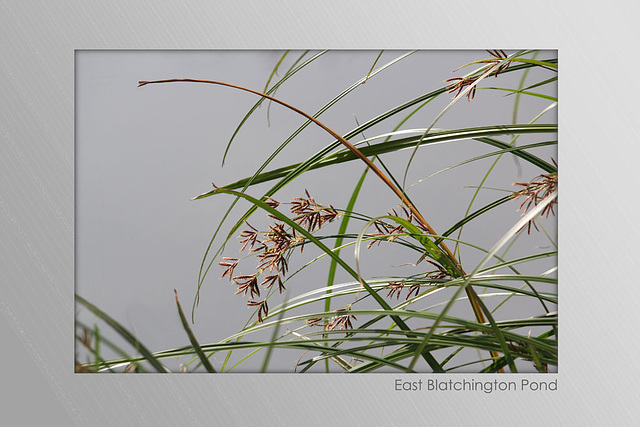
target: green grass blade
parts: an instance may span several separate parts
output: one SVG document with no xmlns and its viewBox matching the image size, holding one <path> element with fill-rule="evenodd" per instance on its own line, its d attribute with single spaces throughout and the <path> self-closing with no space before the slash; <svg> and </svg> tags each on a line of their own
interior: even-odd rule
<svg viewBox="0 0 640 427">
<path fill-rule="evenodd" d="M 557 145 L 557 139 L 552 141 L 546 141 L 513 147 L 496 151 L 467 159 L 439 170 L 409 186 L 412 187 L 429 179 L 441 173 L 452 170 L 457 167 L 477 161 L 486 158 L 500 155 L 506 153 L 520 151 L 524 151 L 530 149 L 553 145 Z M 485 189 L 488 187 L 480 187 Z"/>
<path fill-rule="evenodd" d="M 539 93 L 522 90 L 512 89 L 508 88 L 492 87 L 479 87 L 478 89 L 496 90 L 509 92 L 509 94 L 516 94 L 527 95 L 556 102 L 557 102 L 559 98 Z"/>
<path fill-rule="evenodd" d="M 552 71 L 557 71 L 558 67 L 557 63 L 557 59 L 544 61 L 524 58 L 514 58 L 512 62 L 518 62 L 522 63 L 529 64 L 545 68 Z"/>
<path fill-rule="evenodd" d="M 202 364 L 209 373 L 216 373 L 216 371 L 210 362 L 208 358 L 204 353 L 190 327 L 179 302 L 177 291 L 174 288 L 175 299 L 182 325 L 192 345 Z"/>
<path fill-rule="evenodd" d="M 75 296 L 76 301 L 90 310 L 95 315 L 106 323 L 116 331 L 121 336 L 142 354 L 142 356 L 159 372 L 164 373 L 168 371 L 139 340 L 118 322 L 97 307 L 78 295 Z"/>
<path fill-rule="evenodd" d="M 101 339 L 102 344 L 112 350 L 116 353 L 122 358 L 130 358 L 131 356 L 119 346 L 105 336 L 102 336 Z M 84 331 L 88 333 L 92 333 L 94 328 L 92 328 L 76 319 L 76 326 L 80 328 Z M 83 338 L 77 335 L 76 334 L 76 339 L 82 342 Z M 143 367 L 139 368 L 144 371 Z M 89 348 L 90 352 L 93 350 Z"/>
<path fill-rule="evenodd" d="M 366 167 L 354 189 L 346 207 L 346 212 L 352 212 L 359 194 L 367 174 L 370 169 Z M 334 247 L 334 253 L 338 256 L 340 256 L 340 248 L 343 242 L 343 235 L 345 234 L 351 216 L 349 214 L 345 214 L 341 221 L 338 233 L 341 236 L 337 238 Z M 331 288 L 334 284 L 335 277 L 337 266 L 337 262 L 332 258 L 329 268 L 327 283 L 327 294 L 331 294 L 332 290 Z M 329 296 L 325 301 L 325 311 L 330 311 L 331 307 L 331 299 Z M 328 360 L 327 359 L 326 371 L 329 372 Z"/>
<path fill-rule="evenodd" d="M 278 321 L 272 333 L 271 339 L 267 348 L 267 352 L 263 361 L 261 369 L 262 373 L 266 372 L 268 367 L 273 350 L 274 345 L 272 344 L 276 342 L 279 331 L 280 324 L 279 321 L 281 321 L 283 316 L 286 311 L 286 303 L 288 299 L 288 290 L 285 298 L 285 302 L 283 303 L 283 307 L 281 313 L 279 314 Z"/>
<path fill-rule="evenodd" d="M 345 214 L 341 221 L 338 233 L 339 237 L 337 237 L 334 246 L 334 252 L 338 257 L 340 254 L 340 247 L 342 246 L 347 227 L 352 215 L 348 214 Z M 346 212 L 352 212 L 355 204 L 369 169 L 366 167 L 354 189 L 346 207 Z M 328 288 L 326 293 L 331 293 L 331 287 L 333 286 L 337 267 L 337 263 L 333 258 L 329 267 L 329 273 L 327 283 Z M 328 298 L 325 304 L 325 311 L 330 311 L 330 299 Z"/>
<path fill-rule="evenodd" d="M 309 50 L 305 50 L 294 62 L 286 72 L 284 76 L 288 76 L 291 72 L 292 73 L 298 63 L 308 54 Z M 270 111 L 272 103 L 273 102 L 269 100 L 267 108 L 267 125 L 270 126 Z M 266 92 L 268 85 L 269 82 L 267 82 L 267 86 L 265 86 L 265 90 L 263 92 L 267 93 Z M 275 95 L 276 92 L 275 91 L 271 93 Z"/>
<path fill-rule="evenodd" d="M 329 51 L 325 50 L 323 51 L 319 52 L 308 59 L 298 67 L 285 74 L 282 79 L 273 86 L 266 94 L 274 94 L 280 86 L 287 80 L 299 71 Z M 265 98 L 260 98 L 243 118 L 232 135 L 225 149 L 222 160 L 222 166 L 224 166 L 228 152 L 235 138 L 242 127 L 257 108 L 264 102 Z"/>
<path fill-rule="evenodd" d="M 361 83 L 364 84 L 365 84 L 370 76 L 377 63 L 382 55 L 384 51 L 382 49 L 376 58 L 363 82 Z"/>
<path fill-rule="evenodd" d="M 513 110 L 512 117 L 512 124 L 517 124 L 517 118 L 520 105 L 521 97 L 520 93 L 516 93 Z M 524 86 L 525 82 L 528 77 L 529 73 L 531 69 L 526 69 L 523 73 L 518 85 L 519 90 L 525 89 Z M 540 51 L 535 51 L 532 59 L 536 59 Z M 514 158 L 519 171 L 520 171 L 520 167 L 518 163 L 517 159 Z"/>
<path fill-rule="evenodd" d="M 507 151 L 514 147 L 489 137 L 510 134 L 557 133 L 557 125 L 547 124 L 528 124 L 526 125 L 499 125 L 444 131 L 433 133 L 423 139 L 420 145 L 457 141 L 465 139 L 472 139 Z M 270 171 L 251 178 L 247 178 L 225 185 L 224 188 L 231 189 L 243 188 L 248 185 L 252 185 L 277 179 L 282 180 L 271 190 L 267 194 L 271 195 L 293 179 L 308 170 L 312 170 L 358 159 L 353 153 L 346 151 L 335 153 L 327 156 L 326 152 L 338 147 L 330 146 L 314 157 L 302 163 L 287 166 Z M 362 154 L 370 157 L 414 147 L 421 137 L 415 136 L 390 141 L 361 148 Z M 550 173 L 558 171 L 556 167 L 523 150 L 512 150 L 514 154 Z M 216 189 L 197 195 L 193 200 L 197 200 L 211 196 Z"/>
<path fill-rule="evenodd" d="M 267 81 L 263 90 L 264 93 L 267 93 L 268 88 L 269 90 L 269 85 L 274 76 L 276 75 L 279 68 L 282 63 L 288 54 L 289 54 L 290 50 L 286 50 L 281 56 L 271 73 Z"/>
</svg>

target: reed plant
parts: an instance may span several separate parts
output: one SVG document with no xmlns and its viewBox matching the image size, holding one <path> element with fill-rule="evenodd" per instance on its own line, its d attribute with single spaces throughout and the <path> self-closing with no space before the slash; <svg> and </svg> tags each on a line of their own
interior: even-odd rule
<svg viewBox="0 0 640 427">
<path fill-rule="evenodd" d="M 254 106 L 241 118 L 222 155 L 223 165 L 244 125 L 259 111 L 283 108 L 305 120 L 266 158 L 255 172 L 234 182 L 214 186 L 193 199 L 227 198 L 231 205 L 220 219 L 201 262 L 191 313 L 185 313 L 176 292 L 176 308 L 190 345 L 151 353 L 127 330 L 94 305 L 77 295 L 77 303 L 91 310 L 136 349 L 137 356 L 128 355 L 91 326 L 77 323 L 77 342 L 93 355 L 93 361 L 76 364 L 78 371 L 168 371 L 164 359 L 187 358 L 183 371 L 240 372 L 257 359 L 260 372 L 269 372 L 274 357 L 286 353 L 297 357 L 291 367 L 294 372 L 554 372 L 558 363 L 557 272 L 557 160 L 548 154 L 556 148 L 557 59 L 535 50 L 487 50 L 480 60 L 460 66 L 455 77 L 444 76 L 435 87 L 362 122 L 346 133 L 336 131 L 321 117 L 346 96 L 357 96 L 357 90 L 380 73 L 389 71 L 415 52 L 398 53 L 387 63 L 381 63 L 382 51 L 352 84 L 312 113 L 276 96 L 289 79 L 298 78 L 332 52 L 284 52 L 261 90 L 243 87 L 232 82 L 186 78 L 138 82 L 140 86 L 181 83 L 215 85 L 220 89 L 252 93 L 256 98 Z M 218 277 L 229 284 L 226 289 L 245 299 L 251 314 L 238 325 L 237 333 L 211 343 L 200 343 L 191 329 L 203 287 Z M 428 212 L 446 209 L 447 203 L 417 197 L 417 188 L 445 184 L 435 178 L 449 175 L 468 179 L 466 208 L 461 212 L 446 212 L 447 225 L 437 230 Z M 510 103 L 512 114 L 501 122 L 478 126 L 465 124 L 465 114 L 459 114 L 459 128 L 440 128 L 443 117 L 456 114 L 459 102 L 472 109 L 477 98 L 499 92 L 499 102 Z M 323 189 L 323 174 L 330 176 L 341 164 L 359 172 L 352 182 L 343 181 L 337 190 L 347 202 L 340 206 L 333 200 L 316 200 L 314 189 L 308 187 L 293 197 L 282 201 L 283 188 L 313 173 L 316 190 Z M 413 183 L 412 176 L 421 153 L 439 144 L 452 144 L 467 140 L 485 149 L 443 165 Z M 278 167 L 270 166 L 285 148 L 298 142 L 306 127 L 319 127 L 325 136 L 324 148 L 297 162 Z M 516 181 L 496 182 L 498 163 L 511 162 L 531 175 Z M 522 105 L 532 99 L 542 106 L 536 115 L 520 120 Z M 100 356 L 100 345 L 116 348 L 121 358 L 104 361 Z M 444 98 L 447 103 L 435 114 L 423 114 L 428 104 Z M 482 163 L 485 172 L 470 179 L 464 169 Z M 546 245 L 525 243 L 534 236 L 543 236 Z M 374 207 L 366 211 L 356 207 L 371 199 Z M 238 216 L 236 204 L 247 207 Z"/>
</svg>

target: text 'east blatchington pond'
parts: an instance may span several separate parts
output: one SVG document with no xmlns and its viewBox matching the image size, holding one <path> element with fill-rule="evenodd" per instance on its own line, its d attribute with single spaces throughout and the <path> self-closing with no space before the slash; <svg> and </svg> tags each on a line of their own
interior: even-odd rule
<svg viewBox="0 0 640 427">
<path fill-rule="evenodd" d="M 394 381 L 394 391 L 429 391 L 452 392 L 468 392 L 479 391 L 488 394 L 495 392 L 536 391 L 550 392 L 557 391 L 557 379 L 547 380 L 520 379 L 515 381 L 487 380 L 482 381 L 473 379 L 442 379 L 442 380 L 431 378 L 426 379 L 408 380 L 397 378 Z"/>
</svg>

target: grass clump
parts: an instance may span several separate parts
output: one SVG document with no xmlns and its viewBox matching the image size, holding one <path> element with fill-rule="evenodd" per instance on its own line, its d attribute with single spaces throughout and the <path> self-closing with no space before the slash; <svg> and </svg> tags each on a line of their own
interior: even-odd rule
<svg viewBox="0 0 640 427">
<path fill-rule="evenodd" d="M 201 344 L 194 335 L 175 295 L 178 312 L 191 346 L 151 353 L 120 325 L 109 324 L 139 350 L 140 356 L 106 361 L 99 358 L 76 366 L 83 371 L 107 370 L 120 366 L 164 370 L 162 359 L 192 356 L 185 371 L 236 372 L 263 353 L 261 371 L 268 371 L 272 355 L 293 352 L 298 359 L 291 368 L 298 372 L 551 372 L 557 367 L 558 340 L 557 303 L 557 244 L 552 222 L 557 208 L 557 161 L 536 154 L 540 148 L 555 147 L 556 122 L 541 122 L 558 103 L 549 90 L 557 81 L 557 59 L 538 59 L 539 51 L 488 50 L 482 58 L 455 71 L 475 69 L 457 77 L 369 119 L 347 133 L 336 132 L 319 118 L 353 90 L 408 58 L 413 52 L 398 55 L 384 65 L 378 65 L 382 51 L 354 82 L 312 115 L 274 96 L 277 90 L 328 53 L 301 52 L 277 83 L 273 81 L 293 52 L 283 52 L 262 92 L 226 82 L 198 79 L 139 81 L 139 86 L 180 82 L 213 84 L 257 95 L 256 103 L 240 122 L 224 152 L 223 163 L 241 128 L 263 102 L 279 104 L 307 121 L 282 142 L 251 176 L 208 190 L 193 199 L 232 197 L 230 207 L 220 221 L 202 260 L 190 321 L 194 321 L 202 286 L 214 266 L 221 268 L 219 276 L 233 286 L 253 313 L 237 333 L 213 343 Z M 438 201 L 422 199 L 417 189 L 446 174 L 465 179 L 472 194 L 463 213 L 446 214 L 449 227 L 437 232 L 428 213 L 438 208 Z M 284 187 L 313 173 L 318 176 L 344 164 L 359 172 L 352 183 L 345 182 L 339 190 L 350 195 L 343 207 L 332 200 L 318 202 L 306 188 L 283 203 L 279 195 Z M 459 116 L 460 128 L 442 128 L 435 126 L 456 113 L 455 105 L 461 101 L 472 107 L 482 92 L 501 94 L 500 102 L 512 102 L 512 116 L 502 122 L 479 125 L 464 124 L 464 115 Z M 469 140 L 476 143 L 486 151 L 469 155 L 453 164 L 440 164 L 436 172 L 410 184 L 421 151 L 436 145 Z M 271 169 L 269 164 L 308 126 L 317 126 L 326 133 L 325 147 L 299 162 Z M 495 182 L 497 163 L 512 160 L 519 170 L 536 171 L 527 181 Z M 539 114 L 527 122 L 517 122 L 519 108 L 531 98 L 546 104 Z M 454 96 L 438 113 L 425 118 L 420 112 L 436 99 Z M 97 341 L 91 344 L 89 327 L 79 327 L 78 340 L 96 355 Z M 544 234 L 550 243 L 544 247 L 523 244 L 533 233 Z M 473 164 L 487 165 L 480 177 L 469 178 L 464 169 Z M 516 74 L 516 86 L 482 86 Z M 400 266 L 385 265 L 385 251 L 403 260 Z M 104 321 L 109 316 L 79 297 L 78 302 L 90 308 Z M 372 212 L 356 209 L 356 203 L 374 200 Z M 232 210 L 242 200 L 249 208 L 233 218 Z M 229 249 L 237 241 L 241 255 L 231 256 Z M 363 185 L 369 175 L 379 184 L 374 188 Z M 389 206 L 381 191 L 387 192 L 396 201 Z M 397 168 L 397 156 L 406 153 L 403 167 Z M 258 212 L 266 213 L 268 220 L 258 225 Z M 482 233 L 466 231 L 479 223 Z M 314 180 L 316 186 L 322 190 L 323 180 Z M 517 214 L 504 217 L 505 209 Z M 213 355 L 225 355 L 215 363 Z M 421 127 L 406 126 L 417 121 Z M 315 272 L 322 265 L 323 276 Z M 530 72 L 537 80 L 529 82 Z M 372 130 L 378 135 L 365 137 Z"/>
</svg>

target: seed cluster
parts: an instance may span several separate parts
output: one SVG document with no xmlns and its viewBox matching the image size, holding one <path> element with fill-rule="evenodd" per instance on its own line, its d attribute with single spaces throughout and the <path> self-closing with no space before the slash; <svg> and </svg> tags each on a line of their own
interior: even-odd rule
<svg viewBox="0 0 640 427">
<path fill-rule="evenodd" d="M 406 301 L 413 295 L 418 296 L 421 287 L 421 283 L 401 282 L 395 281 L 396 282 L 391 282 L 384 288 L 388 290 L 387 297 L 391 298 L 395 295 L 398 300 L 405 287 L 408 286 L 408 292 L 405 298 Z M 441 265 L 431 260 L 426 259 L 426 262 L 436 267 L 436 270 L 430 271 L 424 274 L 424 277 L 428 279 L 439 279 L 450 278 L 451 276 Z M 432 284 L 436 282 L 426 282 Z"/>
<path fill-rule="evenodd" d="M 351 309 L 351 304 L 347 307 L 336 310 L 336 315 L 332 319 L 325 323 L 323 317 L 311 318 L 306 320 L 307 326 L 322 326 L 326 330 L 334 330 L 339 327 L 339 329 L 353 329 L 353 325 L 350 319 L 357 320 L 356 316 L 351 314 L 337 314 L 340 313 L 348 313 Z"/>
<path fill-rule="evenodd" d="M 251 307 L 257 307 L 258 322 L 262 322 L 268 315 L 269 311 L 266 298 L 260 301 L 261 289 L 269 289 L 277 284 L 280 294 L 285 290 L 284 279 L 289 269 L 288 260 L 295 249 L 299 247 L 302 254 L 306 241 L 305 237 L 295 233 L 295 228 L 289 226 L 273 215 L 268 215 L 276 221 L 268 226 L 267 231 L 262 232 L 245 221 L 247 228 L 240 232 L 239 241 L 242 245 L 240 251 L 254 253 L 258 261 L 255 274 L 237 274 L 233 273 L 241 260 L 225 256 L 219 265 L 224 268 L 221 278 L 227 277 L 237 288 L 236 293 L 249 297 L 247 305 Z M 305 190 L 306 197 L 296 197 L 291 201 L 289 210 L 293 216 L 292 220 L 311 233 L 320 229 L 326 224 L 334 221 L 340 214 L 332 205 L 326 206 L 317 203 L 311 195 Z M 307 319 L 308 326 L 323 326 L 325 330 L 344 329 L 353 329 L 352 320 L 357 320 L 355 316 L 349 314 L 350 307 L 336 310 L 336 316 L 326 322 L 323 318 Z M 406 229 L 400 224 L 394 226 L 377 220 L 374 224 L 375 231 L 367 235 L 374 238 L 368 246 L 385 241 L 393 241 L 407 233 Z M 409 288 L 405 300 L 419 294 L 421 283 L 412 282 L 389 282 L 387 297 L 399 299 L 402 290 Z M 436 268 L 424 274 L 424 278 L 439 279 L 451 276 L 442 266 L 432 260 L 424 259 Z M 403 216 L 410 222 L 427 232 L 421 224 L 416 221 L 411 211 L 402 205 L 399 212 L 394 208 L 387 214 L 398 217 Z M 266 203 L 275 208 L 279 207 L 280 203 L 270 197 Z"/>
<path fill-rule="evenodd" d="M 513 193 L 512 197 L 516 199 L 525 197 L 518 210 L 521 210 L 524 206 L 524 212 L 528 211 L 532 204 L 535 206 L 542 200 L 552 193 L 557 189 L 557 174 L 551 174 L 547 175 L 540 175 L 530 182 L 526 183 L 517 182 L 512 185 L 524 187 L 522 190 Z M 550 213 L 555 215 L 554 206 L 557 202 L 556 198 L 544 208 L 540 215 L 548 218 Z M 535 222 L 535 217 L 528 222 L 527 234 L 530 234 L 532 224 L 537 231 L 539 230 Z M 555 165 L 556 162 L 552 159 Z"/>
<path fill-rule="evenodd" d="M 457 91 L 456 96 L 458 96 L 464 89 L 466 87 L 474 83 L 480 76 L 475 77 L 467 77 L 446 79 L 446 82 L 455 82 L 448 88 L 448 92 L 451 93 Z M 502 50 L 487 50 L 487 52 L 497 59 L 488 59 L 479 62 L 486 62 L 495 64 L 505 59 L 508 55 Z M 511 65 L 512 61 L 507 61 L 490 74 L 488 75 L 497 77 L 497 76 Z M 476 85 L 466 94 L 466 97 L 469 102 L 474 98 L 476 91 Z"/>
<path fill-rule="evenodd" d="M 375 244 L 379 245 L 381 241 L 393 241 L 406 232 L 403 226 L 399 224 L 393 227 L 381 221 L 377 221 L 373 224 L 376 231 L 367 235 L 371 237 L 376 237 L 376 239 L 370 242 L 367 247 L 370 248 Z M 409 222 L 414 223 L 414 216 L 412 212 L 403 205 L 400 207 L 406 218 Z M 399 217 L 400 216 L 394 207 L 387 215 Z M 414 224 L 419 228 L 426 232 L 429 232 L 419 221 Z"/>
<path fill-rule="evenodd" d="M 295 248 L 299 246 L 302 253 L 306 239 L 302 236 L 297 235 L 295 229 L 288 226 L 274 215 L 269 215 L 275 222 L 271 224 L 266 232 L 261 232 L 247 222 L 244 222 L 248 228 L 242 231 L 239 236 L 239 241 L 242 245 L 240 251 L 255 253 L 258 260 L 257 272 L 250 275 L 234 275 L 234 271 L 240 262 L 238 258 L 224 257 L 219 265 L 225 268 L 221 277 L 228 276 L 229 280 L 237 286 L 236 294 L 249 295 L 250 299 L 246 305 L 253 307 L 258 307 L 258 321 L 262 322 L 268 314 L 268 307 L 266 299 L 257 302 L 254 297 L 260 297 L 261 288 L 268 289 L 277 284 L 280 294 L 286 289 L 283 280 L 288 271 L 288 259 Z M 340 215 L 333 206 L 326 207 L 317 203 L 305 189 L 306 198 L 296 197 L 291 202 L 290 212 L 294 215 L 293 220 L 310 232 L 316 231 L 326 224 L 335 220 Z M 280 203 L 269 197 L 265 203 L 274 208 L 278 207 Z"/>
</svg>

